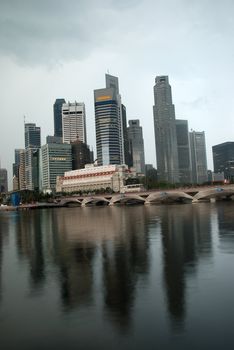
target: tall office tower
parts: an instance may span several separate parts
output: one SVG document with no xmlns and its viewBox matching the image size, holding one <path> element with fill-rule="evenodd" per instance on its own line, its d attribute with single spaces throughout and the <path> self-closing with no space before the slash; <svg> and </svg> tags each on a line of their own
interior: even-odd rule
<svg viewBox="0 0 234 350">
<path fill-rule="evenodd" d="M 120 152 L 120 164 L 126 163 L 125 162 L 125 156 L 124 149 L 125 151 L 124 138 L 124 116 L 126 121 L 126 107 L 122 104 L 120 92 L 119 94 L 119 86 L 118 77 L 113 76 L 109 74 L 105 74 L 106 86 L 106 88 L 111 88 L 115 89 L 117 97 L 118 104 L 119 118 L 119 132 Z"/>
<path fill-rule="evenodd" d="M 37 127 L 35 123 L 25 123 L 24 127 L 25 135 L 25 149 L 30 148 L 39 148 L 41 145 L 41 131 L 40 127 Z"/>
<path fill-rule="evenodd" d="M 62 137 L 54 136 L 50 136 L 49 134 L 46 138 L 46 143 L 56 143 L 60 144 L 64 142 L 63 141 Z"/>
<path fill-rule="evenodd" d="M 92 154 L 88 145 L 79 140 L 77 140 L 71 143 L 72 151 L 72 169 L 75 170 L 85 168 L 85 165 L 93 162 Z"/>
<path fill-rule="evenodd" d="M 78 139 L 83 142 L 86 143 L 86 123 L 85 104 L 76 102 L 72 103 L 68 102 L 68 103 L 62 105 L 62 118 L 63 138 L 63 142 L 66 143 L 70 143 Z"/>
<path fill-rule="evenodd" d="M 205 135 L 204 131 L 200 132 L 193 131 L 189 133 L 190 139 L 191 162 L 192 170 L 192 183 L 197 184 L 201 184 L 206 182 L 207 180 L 207 163 L 206 150 Z"/>
<path fill-rule="evenodd" d="M 96 143 L 97 153 L 97 161 L 99 166 L 103 165 L 116 164 L 122 164 L 124 159 L 123 149 L 124 151 L 123 142 L 122 113 L 121 102 L 121 98 L 119 94 L 118 79 L 119 78 L 106 74 L 106 88 L 94 90 L 95 110 Z"/>
<path fill-rule="evenodd" d="M 20 149 L 15 149 L 15 162 L 13 164 L 13 190 L 18 190 L 20 189 L 19 182 L 19 175 L 20 159 L 20 153 L 24 150 Z"/>
<path fill-rule="evenodd" d="M 234 142 L 224 142 L 226 143 L 219 144 L 212 147 L 213 159 L 214 169 L 214 173 L 224 173 L 224 177 L 226 180 L 233 181 L 234 179 Z"/>
<path fill-rule="evenodd" d="M 153 108 L 154 116 L 155 142 L 156 146 L 157 166 L 159 181 L 165 181 L 171 183 L 179 183 L 178 155 L 176 134 L 175 113 L 174 106 L 172 102 L 171 87 L 169 84 L 168 76 L 157 76 L 155 80 L 154 92 L 154 96 L 155 104 Z"/>
<path fill-rule="evenodd" d="M 7 170 L 4 168 L 0 168 L 0 193 L 4 193 L 8 192 L 8 185 Z"/>
<path fill-rule="evenodd" d="M 72 170 L 72 159 L 71 146 L 70 144 L 56 143 L 52 143 L 50 144 L 46 144 L 42 146 L 40 151 L 41 175 L 40 188 L 44 193 L 50 191 L 54 192 L 56 188 L 56 184 L 57 176 L 63 176 L 66 171 Z"/>
<path fill-rule="evenodd" d="M 123 163 L 127 165 L 128 165 L 129 168 L 133 166 L 132 154 L 131 153 L 129 141 L 128 136 L 127 121 L 126 112 L 126 108 L 122 103 L 121 107 L 122 111 L 122 119 L 123 137 L 123 142 L 124 156 Z"/>
<path fill-rule="evenodd" d="M 39 148 L 27 148 L 25 151 L 25 177 L 26 189 L 31 191 L 35 190 L 39 190 Z"/>
<path fill-rule="evenodd" d="M 26 185 L 25 170 L 25 166 L 26 150 L 22 149 L 21 151 L 20 149 L 19 156 L 19 188 L 20 190 L 24 190 L 26 189 Z"/>
<path fill-rule="evenodd" d="M 65 102 L 66 103 L 65 99 L 61 98 L 60 99 L 56 99 L 56 100 L 53 106 L 54 118 L 54 136 L 58 137 L 62 137 L 62 106 Z"/>
<path fill-rule="evenodd" d="M 176 120 L 176 129 L 177 141 L 178 153 L 179 175 L 179 182 L 182 184 L 187 184 L 191 183 L 192 180 L 191 175 L 191 162 L 189 138 L 188 125 L 188 121 L 186 120 Z"/>
<path fill-rule="evenodd" d="M 144 147 L 144 143 L 142 129 L 139 120 L 135 119 L 137 120 L 130 120 L 128 121 L 129 125 L 128 129 L 128 138 L 133 162 L 133 166 L 135 169 L 137 174 L 144 174 L 145 172 L 145 164 Z"/>
<path fill-rule="evenodd" d="M 41 131 L 40 127 L 37 127 L 36 124 L 32 123 L 29 123 L 25 124 L 25 179 L 26 189 L 31 190 L 38 190 L 39 188 L 39 149 L 41 145 Z"/>
</svg>

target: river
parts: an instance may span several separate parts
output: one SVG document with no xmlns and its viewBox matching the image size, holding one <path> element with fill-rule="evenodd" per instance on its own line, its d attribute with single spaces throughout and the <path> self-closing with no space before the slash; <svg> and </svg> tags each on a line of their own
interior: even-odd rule
<svg viewBox="0 0 234 350">
<path fill-rule="evenodd" d="M 22 212 L 0 212 L 0 345 L 2 350 L 93 349 L 213 349 L 234 349 L 234 202 L 221 202 L 181 205 L 67 208 L 34 210 Z"/>
</svg>

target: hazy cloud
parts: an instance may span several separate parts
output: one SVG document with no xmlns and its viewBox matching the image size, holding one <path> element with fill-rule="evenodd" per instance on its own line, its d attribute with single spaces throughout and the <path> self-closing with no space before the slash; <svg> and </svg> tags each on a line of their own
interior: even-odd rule
<svg viewBox="0 0 234 350">
<path fill-rule="evenodd" d="M 89 54 L 96 48 L 105 44 L 115 26 L 121 23 L 121 16 L 120 11 L 126 11 L 131 8 L 136 6 L 138 2 L 132 0 L 128 1 L 120 0 L 116 1 L 108 0 L 104 0 L 98 4 L 96 0 L 72 0 L 66 1 L 44 0 L 40 1 L 34 0 L 2 0 L 0 6 L 0 53 L 12 56 L 22 63 L 45 63 L 71 59 L 81 60 Z"/>
</svg>

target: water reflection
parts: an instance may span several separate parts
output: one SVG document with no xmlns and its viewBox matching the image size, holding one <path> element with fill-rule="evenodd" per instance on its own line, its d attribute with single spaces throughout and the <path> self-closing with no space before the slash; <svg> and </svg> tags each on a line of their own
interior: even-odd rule
<svg viewBox="0 0 234 350">
<path fill-rule="evenodd" d="M 225 253 L 227 253 L 234 254 L 234 228 L 233 211 L 233 207 L 232 202 L 226 202 L 221 204 L 217 202 L 217 210 L 218 220 L 219 234 L 220 242 L 219 246 L 221 250 Z"/>
<path fill-rule="evenodd" d="M 106 309 L 108 313 L 109 318 L 122 329 L 126 329 L 130 325 L 132 308 L 135 300 L 136 286 L 139 276 L 148 274 L 149 270 L 149 258 L 148 254 L 149 240 L 147 229 L 147 225 L 148 217 L 147 212 L 144 207 L 139 207 L 135 208 L 127 208 L 121 210 L 120 208 L 112 208 L 111 216 L 114 223 L 114 228 L 116 239 L 110 242 L 104 241 L 102 245 L 103 263 L 104 300 Z M 113 226 L 109 229 L 113 229 Z"/>
<path fill-rule="evenodd" d="M 199 205 L 186 205 L 92 208 L 70 208 L 13 213 L 0 216 L 0 283 L 0 294 L 5 303 L 1 302 L 1 308 L 7 316 L 3 323 L 6 330 L 16 329 L 23 312 L 28 334 L 41 334 L 38 330 L 42 329 L 53 344 L 53 331 L 60 339 L 60 333 L 69 330 L 69 336 L 86 344 L 88 336 L 99 335 L 100 347 L 112 344 L 113 339 L 133 339 L 132 344 L 146 344 L 146 340 L 151 339 L 151 344 L 156 345 L 155 338 L 160 342 L 169 341 L 176 334 L 181 338 L 192 324 L 199 328 L 198 322 L 191 315 L 191 308 L 195 314 L 197 304 L 207 306 L 200 332 L 206 320 L 212 321 L 213 303 L 216 306 L 220 291 L 212 294 L 212 289 L 218 289 L 220 271 L 214 273 L 211 288 L 207 280 L 207 271 L 202 271 L 203 266 L 212 265 L 213 271 L 220 262 L 219 250 L 214 243 L 218 240 L 222 254 L 232 251 L 234 246 L 232 211 L 230 204 L 219 204 L 199 203 Z M 219 311 L 228 310 L 225 300 L 231 300 L 229 289 L 224 287 L 229 277 L 221 272 L 223 288 L 227 294 Z M 225 256 L 223 260 L 223 272 L 229 264 Z M 199 297 L 198 287 L 197 279 L 204 289 Z M 50 309 L 40 310 L 43 302 L 48 304 Z M 17 337 L 21 339 L 23 333 L 18 329 Z M 197 337 L 195 330 L 191 337 Z M 5 242 L 9 236 L 7 248 Z M 11 289 L 17 286 L 17 292 Z M 11 281 L 7 277 L 11 273 Z M 14 304 L 11 310 L 11 300 Z M 226 321 L 223 315 L 222 322 Z M 138 346 L 130 348 L 143 348 Z"/>
<path fill-rule="evenodd" d="M 43 231 L 43 218 L 39 211 L 33 211 L 31 212 L 24 212 L 19 214 L 16 226 L 16 240 L 19 259 L 23 260 L 27 259 L 29 268 L 31 289 L 34 291 L 38 292 L 45 282 L 45 263 L 44 248 L 43 236 L 47 233 Z"/>
<path fill-rule="evenodd" d="M 197 205 L 173 206 L 158 207 L 110 208 L 97 208 L 49 210 L 20 213 L 16 227 L 17 248 L 20 260 L 27 258 L 30 269 L 31 288 L 37 291 L 46 283 L 46 262 L 51 262 L 56 268 L 57 280 L 59 284 L 62 306 L 68 311 L 76 307 L 93 304 L 95 298 L 94 293 L 94 284 L 99 278 L 99 286 L 103 295 L 106 316 L 112 321 L 124 329 L 130 325 L 132 308 L 134 307 L 136 288 L 139 276 L 147 276 L 150 270 L 149 247 L 149 230 L 152 226 L 152 222 L 158 218 L 161 229 L 162 243 L 162 251 L 165 292 L 168 308 L 172 325 L 182 327 L 186 316 L 186 281 L 187 275 L 195 274 L 198 258 L 204 256 L 209 256 L 212 252 L 210 212 L 210 206 Z"/>
<path fill-rule="evenodd" d="M 3 264 L 4 251 L 4 247 L 6 242 L 9 238 L 9 219 L 12 220 L 14 220 L 14 215 L 11 215 L 11 213 L 0 213 L 0 303 L 2 299 L 2 292 L 3 294 L 2 288 L 3 290 L 2 283 L 2 274 L 3 268 L 2 264 Z"/>
<path fill-rule="evenodd" d="M 200 256 L 205 255 L 210 256 L 212 247 L 211 236 L 210 207 L 187 205 L 179 207 L 177 206 L 168 206 L 160 208 L 162 242 L 163 246 L 164 272 L 164 277 L 166 292 L 168 306 L 168 310 L 171 316 L 172 326 L 176 328 L 183 328 L 186 315 L 186 281 L 188 277 L 196 272 L 196 265 Z M 203 250 L 204 242 L 206 248 Z"/>
<path fill-rule="evenodd" d="M 143 207 L 136 208 L 86 208 L 82 211 L 82 215 L 75 215 L 78 209 L 72 209 L 68 211 L 61 211 L 60 216 L 56 215 L 53 219 L 54 227 L 56 227 L 56 248 L 55 255 L 56 264 L 60 267 L 62 284 L 62 296 L 64 301 L 68 303 L 71 296 L 74 302 L 75 298 L 83 303 L 85 297 L 90 302 L 93 298 L 92 294 L 94 282 L 94 278 L 99 279 L 104 300 L 104 305 L 106 309 L 106 314 L 112 321 L 125 328 L 129 322 L 130 318 L 131 308 L 134 302 L 135 287 L 138 275 L 147 273 L 149 264 L 147 255 L 148 239 L 145 233 L 145 227 L 147 220 L 147 216 Z M 94 263 L 98 264 L 96 276 L 94 276 Z"/>
</svg>

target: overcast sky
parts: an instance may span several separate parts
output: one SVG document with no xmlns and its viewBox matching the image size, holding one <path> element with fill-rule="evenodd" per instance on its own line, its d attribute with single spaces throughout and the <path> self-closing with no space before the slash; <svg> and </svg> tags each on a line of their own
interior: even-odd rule
<svg viewBox="0 0 234 350">
<path fill-rule="evenodd" d="M 227 0 L 91 0 L 0 0 L 0 114 L 1 118 L 0 137 L 0 150 L 1 166 L 7 168 L 11 179 L 15 148 L 24 148 L 24 137 L 23 116 L 26 115 L 26 122 L 35 122 L 42 129 L 42 143 L 45 143 L 45 136 L 53 134 L 53 104 L 56 98 L 64 98 L 71 102 L 75 101 L 86 103 L 88 143 L 96 149 L 94 113 L 93 89 L 105 87 L 105 72 L 118 76 L 122 101 L 126 106 L 128 119 L 138 118 L 143 128 L 146 163 L 156 163 L 152 108 L 153 104 L 153 86 L 156 75 L 168 75 L 170 81 L 177 119 L 188 119 L 189 128 L 198 131 L 205 130 L 208 162 L 208 167 L 213 168 L 211 147 L 215 144 L 234 140 L 234 1 Z"/>
</svg>

